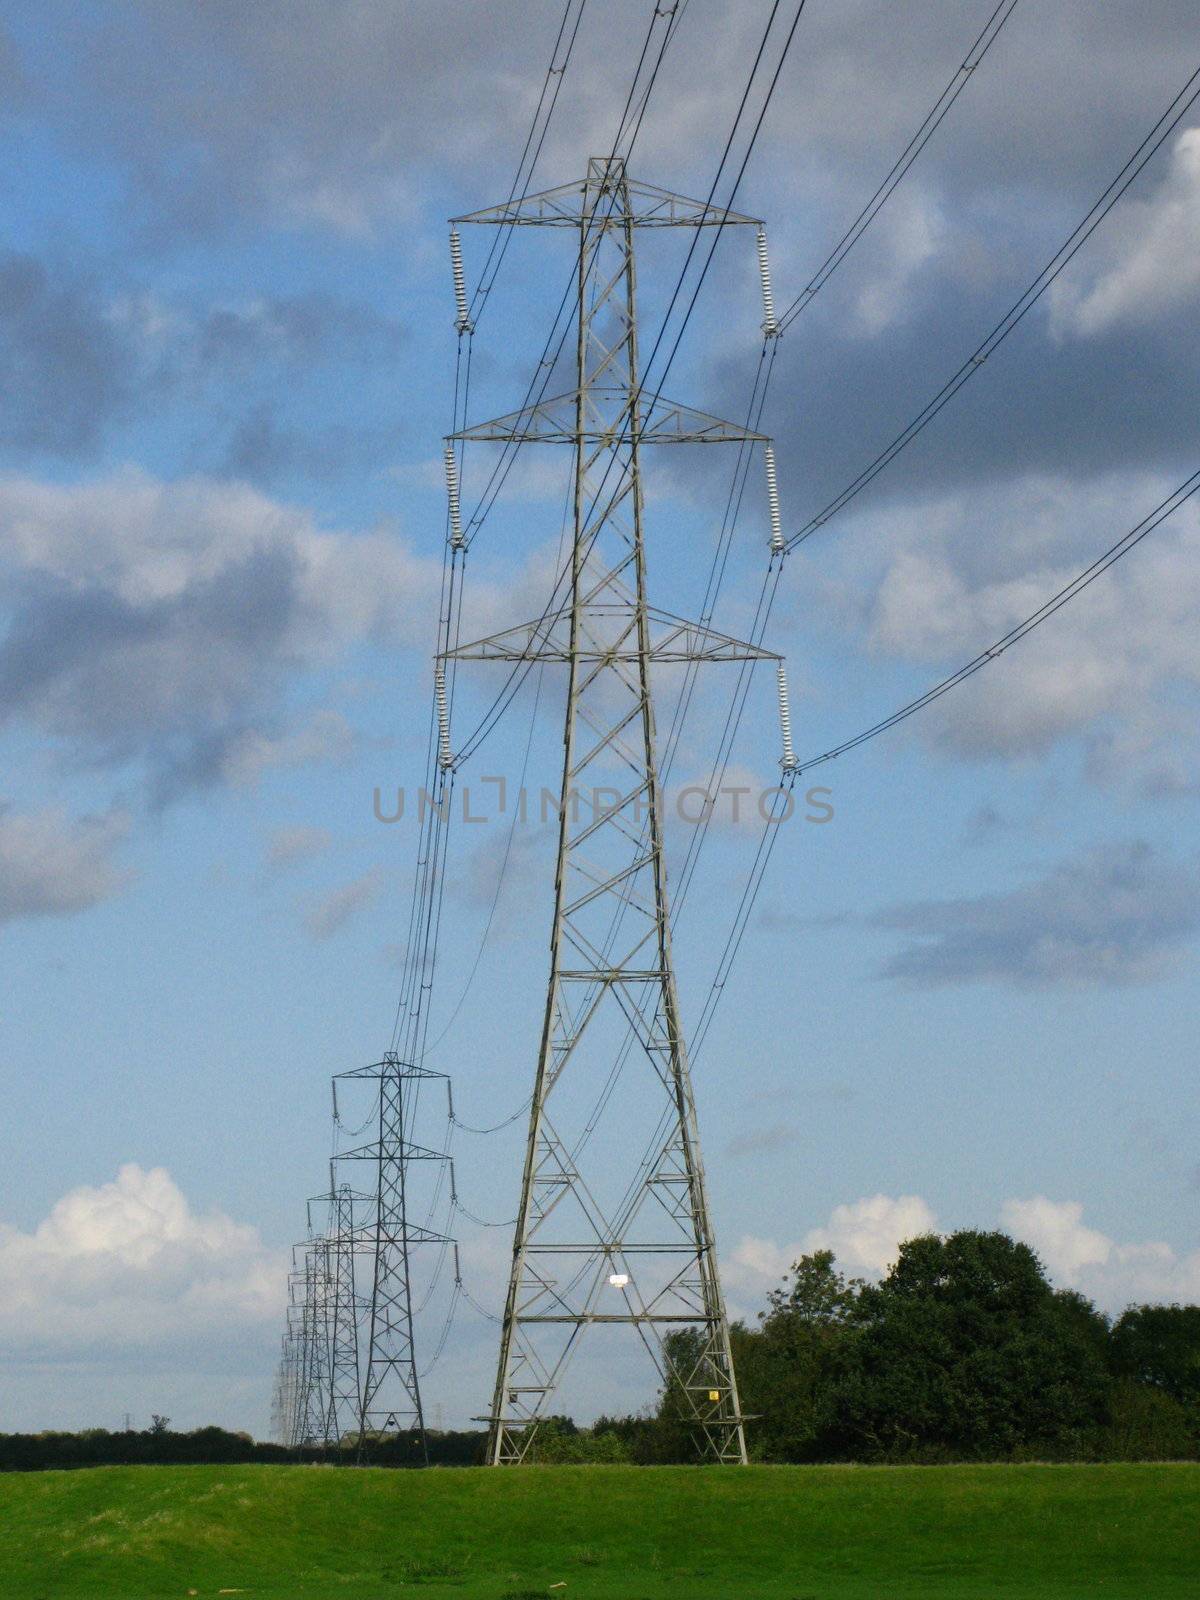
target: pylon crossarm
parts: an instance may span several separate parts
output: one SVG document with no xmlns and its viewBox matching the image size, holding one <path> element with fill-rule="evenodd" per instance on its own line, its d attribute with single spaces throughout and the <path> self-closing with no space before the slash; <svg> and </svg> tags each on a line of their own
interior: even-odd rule
<svg viewBox="0 0 1200 1600">
<path fill-rule="evenodd" d="M 615 641 L 599 639 L 588 625 L 627 617 L 627 607 L 596 603 L 580 611 L 578 620 L 585 639 L 572 647 L 568 632 L 571 614 L 568 608 L 438 654 L 437 661 L 464 660 L 545 661 L 592 663 L 592 670 L 580 680 L 579 691 L 583 692 L 608 668 L 640 662 L 645 656 L 653 663 L 780 661 L 780 654 L 721 633 L 706 625 L 647 607 L 647 621 L 663 629 L 644 652 L 636 642 L 636 622 L 632 620 Z M 607 575 L 594 590 L 601 593 L 608 581 Z M 339 1077 L 367 1076 L 363 1070 Z M 638 692 L 636 684 L 625 681 L 631 692 Z"/>
<path fill-rule="evenodd" d="M 337 1161 L 366 1160 L 380 1160 L 400 1162 L 419 1161 L 446 1161 L 450 1159 L 445 1151 L 435 1151 L 412 1145 L 394 1146 L 387 1142 L 381 1147 L 378 1140 L 349 1150 L 338 1151 Z"/>
<path fill-rule="evenodd" d="M 604 450 L 641 443 L 652 444 L 769 442 L 769 437 L 736 424 L 654 394 L 639 421 L 620 391 L 613 389 L 585 390 L 587 406 L 581 405 L 581 390 L 555 396 L 505 415 L 469 426 L 445 437 L 451 442 L 535 442 L 572 445 L 593 444 Z M 603 402 L 621 402 L 618 415 L 614 418 Z"/>
<path fill-rule="evenodd" d="M 334 1075 L 337 1081 L 361 1079 L 374 1080 L 383 1077 L 400 1081 L 414 1078 L 447 1080 L 447 1074 L 402 1061 L 398 1057 L 392 1056 L 359 1068 L 351 1069 Z"/>
<path fill-rule="evenodd" d="M 451 219 L 454 226 L 465 224 L 566 226 L 578 229 L 593 219 L 597 208 L 612 191 L 612 186 L 590 179 L 560 186 Z M 627 201 L 618 216 L 603 220 L 638 227 L 684 226 L 689 227 L 762 226 L 763 221 L 625 177 L 621 182 Z"/>
</svg>

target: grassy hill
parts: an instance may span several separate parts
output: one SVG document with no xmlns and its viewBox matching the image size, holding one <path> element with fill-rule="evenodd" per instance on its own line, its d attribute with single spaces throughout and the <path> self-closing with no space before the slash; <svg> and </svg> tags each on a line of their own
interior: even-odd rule
<svg viewBox="0 0 1200 1600">
<path fill-rule="evenodd" d="M 133 1599 L 231 1594 L 385 1600 L 407 1593 L 477 1600 L 544 1596 L 679 1600 L 1033 1600 L 1195 1596 L 1200 1558 L 1200 1465 L 1144 1465 L 909 1468 L 687 1468 L 553 1467 L 516 1470 L 359 1471 L 298 1467 L 149 1467 L 0 1476 L 0 1594 L 7 1600 Z"/>
</svg>

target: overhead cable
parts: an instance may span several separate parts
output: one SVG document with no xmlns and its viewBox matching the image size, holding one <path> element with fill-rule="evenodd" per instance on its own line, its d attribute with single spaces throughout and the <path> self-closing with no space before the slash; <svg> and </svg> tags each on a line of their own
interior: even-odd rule
<svg viewBox="0 0 1200 1600">
<path fill-rule="evenodd" d="M 930 111 L 877 189 L 808 283 L 779 319 L 779 332 L 784 331 L 805 309 L 869 227 L 922 152 L 980 64 L 1014 10 L 1018 0 L 1001 0 Z"/>
<path fill-rule="evenodd" d="M 1165 521 L 1200 489 L 1200 472 L 1199 468 L 1139 523 L 1067 584 L 1019 623 L 953 673 L 892 714 L 821 754 L 801 760 L 795 770 L 800 773 L 831 760 L 881 734 L 920 711 L 979 671 L 1025 637 L 1072 600 Z"/>
<path fill-rule="evenodd" d="M 1198 66 L 1084 217 L 1001 320 L 908 425 L 854 480 L 788 540 L 785 550 L 794 550 L 848 504 L 916 437 L 988 359 L 1050 287 L 1177 126 L 1200 95 L 1200 70 Z"/>
</svg>

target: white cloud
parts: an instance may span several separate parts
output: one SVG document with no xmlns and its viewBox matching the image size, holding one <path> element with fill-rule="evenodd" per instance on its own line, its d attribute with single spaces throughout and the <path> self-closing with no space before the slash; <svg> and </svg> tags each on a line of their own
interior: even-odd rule
<svg viewBox="0 0 1200 1600">
<path fill-rule="evenodd" d="M 1030 1199 L 1008 1199 L 1000 1206 L 999 1228 L 1035 1249 L 1055 1287 L 1079 1289 L 1103 1309 L 1115 1314 L 1132 1302 L 1200 1302 L 1200 1249 L 1181 1255 L 1165 1242 L 1119 1243 L 1084 1223 L 1082 1204 L 1037 1196 Z M 810 1229 L 796 1244 L 780 1244 L 768 1238 L 745 1235 L 721 1265 L 736 1315 L 753 1316 L 799 1257 L 821 1249 L 833 1250 L 838 1268 L 848 1276 L 882 1277 L 896 1261 L 902 1241 L 938 1230 L 937 1218 L 928 1203 L 917 1195 L 891 1197 L 881 1193 L 835 1207 L 825 1225 Z"/>
<path fill-rule="evenodd" d="M 73 594 L 99 589 L 133 608 L 182 601 L 197 585 L 213 581 L 254 554 L 281 549 L 295 562 L 298 605 L 320 626 L 314 642 L 319 650 L 331 629 L 336 636 L 371 630 L 404 637 L 404 617 L 393 610 L 397 598 L 417 599 L 436 580 L 437 572 L 411 555 L 393 533 L 357 534 L 319 529 L 307 510 L 276 501 L 245 484 L 199 478 L 166 482 L 133 468 L 90 482 L 64 486 L 16 476 L 0 480 L 0 518 L 9 570 L 64 584 Z"/>
<path fill-rule="evenodd" d="M 68 915 L 88 908 L 118 892 L 130 875 L 115 864 L 114 853 L 128 832 L 129 820 L 123 812 L 72 820 L 58 807 L 23 814 L 0 806 L 0 923 L 29 917 Z"/>
<path fill-rule="evenodd" d="M 308 722 L 284 734 L 274 735 L 251 729 L 239 736 L 225 751 L 221 763 L 222 776 L 237 784 L 254 785 L 267 771 L 294 768 L 311 764 L 345 762 L 354 752 L 357 742 L 354 730 L 340 713 L 329 709 L 316 711 Z"/>
<path fill-rule="evenodd" d="M 1062 276 L 1051 290 L 1052 328 L 1059 334 L 1072 333 L 1084 337 L 1101 334 L 1118 325 L 1143 323 L 1177 311 L 1200 298 L 1200 126 L 1183 132 L 1174 145 L 1170 171 L 1156 192 L 1146 200 L 1126 201 L 1112 220 L 1098 266 L 1087 281 L 1083 269 Z"/>
<path fill-rule="evenodd" d="M 31 1233 L 0 1223 L 0 1345 L 8 1359 L 77 1355 L 90 1360 L 107 1350 L 140 1349 L 231 1333 L 278 1320 L 285 1297 L 287 1264 L 280 1253 L 267 1250 L 255 1228 L 237 1223 L 218 1211 L 196 1214 L 164 1168 L 145 1169 L 133 1163 L 122 1166 L 113 1182 L 70 1190 Z"/>
<path fill-rule="evenodd" d="M 1082 738 L 1093 780 L 1160 790 L 1181 789 L 1195 782 L 1194 714 L 1184 698 L 1200 690 L 1200 506 L 1188 501 L 1128 557 L 1029 637 L 916 720 L 919 736 L 948 754 L 967 759 L 1036 757 L 1063 739 Z M 1078 480 L 1036 473 L 989 489 L 986 495 L 958 493 L 884 510 L 854 524 L 856 551 L 849 556 L 842 609 L 863 628 L 872 652 L 923 665 L 931 680 L 971 659 L 1052 596 L 1163 499 L 1175 485 L 1147 473 L 1113 473 Z"/>
<path fill-rule="evenodd" d="M 892 1197 L 880 1193 L 835 1207 L 826 1224 L 809 1230 L 798 1243 L 783 1246 L 769 1239 L 747 1235 L 742 1237 L 722 1269 L 732 1293 L 753 1303 L 760 1303 L 767 1290 L 777 1285 L 800 1256 L 820 1250 L 833 1250 L 838 1268 L 849 1276 L 880 1277 L 895 1263 L 901 1242 L 936 1230 L 937 1218 L 925 1200 L 915 1195 Z"/>
<path fill-rule="evenodd" d="M 893 1198 L 880 1193 L 834 1209 L 826 1226 L 812 1230 L 805 1236 L 804 1247 L 806 1252 L 822 1249 L 832 1250 L 843 1270 L 852 1274 L 883 1275 L 898 1258 L 900 1244 L 910 1238 L 934 1231 L 937 1219 L 928 1204 L 920 1196 L 910 1195 Z"/>
<path fill-rule="evenodd" d="M 1041 1195 L 1027 1200 L 1007 1200 L 1001 1208 L 1001 1226 L 1034 1248 L 1057 1286 L 1077 1288 L 1110 1312 L 1119 1312 L 1128 1303 L 1169 1301 L 1194 1302 L 1200 1299 L 1200 1249 L 1181 1256 L 1165 1242 L 1120 1243 L 1083 1223 L 1083 1205 L 1074 1201 L 1055 1202 Z"/>
<path fill-rule="evenodd" d="M 905 320 L 913 304 L 913 288 L 923 268 L 938 256 L 946 234 L 946 222 L 937 203 L 917 187 L 902 189 L 882 214 L 871 247 L 877 259 L 877 266 L 855 300 L 855 317 L 861 330 L 872 337 Z"/>
</svg>

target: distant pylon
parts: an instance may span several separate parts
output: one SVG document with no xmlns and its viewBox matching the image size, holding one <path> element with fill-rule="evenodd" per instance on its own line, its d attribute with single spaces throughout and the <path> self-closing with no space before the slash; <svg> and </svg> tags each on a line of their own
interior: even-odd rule
<svg viewBox="0 0 1200 1600">
<path fill-rule="evenodd" d="M 289 1448 L 298 1448 L 303 1440 L 307 1414 L 307 1378 L 309 1367 L 305 1308 L 307 1281 L 305 1273 L 293 1267 L 288 1280 L 289 1298 L 284 1346 L 286 1405 L 286 1436 L 284 1441 Z"/>
<path fill-rule="evenodd" d="M 349 1439 L 356 1439 L 360 1431 L 361 1391 L 359 1376 L 359 1318 L 364 1304 L 356 1289 L 355 1256 L 369 1248 L 355 1232 L 355 1206 L 366 1208 L 374 1197 L 353 1191 L 348 1184 L 335 1184 L 335 1162 L 330 1161 L 330 1192 L 308 1200 L 309 1240 L 304 1247 L 317 1259 L 317 1311 L 311 1319 L 324 1343 L 315 1361 L 310 1359 L 307 1370 L 312 1399 L 306 1403 L 306 1417 L 311 1406 L 314 1442 L 337 1447 Z M 313 1229 L 313 1206 L 322 1206 L 328 1223 L 324 1232 L 318 1236 Z"/>
<path fill-rule="evenodd" d="M 361 1392 L 357 1411 L 360 1457 L 373 1438 L 404 1433 L 416 1434 L 424 1459 L 429 1460 L 414 1345 L 411 1251 L 421 1244 L 454 1244 L 446 1236 L 408 1221 L 408 1176 L 412 1162 L 449 1162 L 447 1154 L 416 1145 L 407 1135 L 415 1113 L 416 1090 L 428 1080 L 447 1084 L 446 1076 L 404 1062 L 390 1051 L 377 1063 L 337 1075 L 337 1082 L 373 1080 L 377 1083 L 376 1136 L 366 1144 L 338 1153 L 334 1160 L 371 1162 L 375 1181 L 365 1199 L 368 1216 L 361 1222 L 354 1217 L 353 1196 L 349 1197 L 348 1227 L 338 1226 L 340 1258 L 338 1278 L 347 1281 L 346 1260 L 367 1253 L 372 1262 L 369 1300 L 362 1295 L 365 1332 L 362 1347 Z"/>
<path fill-rule="evenodd" d="M 272 1436 L 279 1443 L 287 1448 L 294 1447 L 295 1407 L 297 1380 L 296 1366 L 297 1350 L 289 1319 L 287 1330 L 282 1338 L 280 1360 L 277 1370 L 272 1403 L 271 1422 Z"/>
<path fill-rule="evenodd" d="M 654 664 L 773 659 L 771 653 L 652 607 L 647 597 L 641 449 L 652 444 L 766 441 L 763 436 L 640 390 L 634 237 L 640 227 L 761 227 L 759 221 L 630 180 L 619 159 L 591 159 L 585 180 L 454 220 L 567 228 L 578 247 L 576 386 L 572 391 L 456 434 L 455 439 L 569 444 L 574 450 L 574 536 L 567 603 L 533 622 L 446 652 L 444 660 L 556 661 L 568 670 L 550 970 L 490 1424 L 489 1460 L 495 1465 L 525 1460 L 586 1327 L 623 1324 L 638 1337 L 707 1459 L 744 1464 L 746 1450 L 672 958 L 652 680 Z M 641 1071 L 623 1071 L 630 1035 Z"/>
<path fill-rule="evenodd" d="M 303 1284 L 300 1320 L 301 1353 L 299 1383 L 300 1388 L 296 1408 L 296 1446 L 323 1447 L 330 1442 L 327 1429 L 329 1405 L 330 1310 L 331 1298 L 329 1240 L 319 1236 L 308 1239 L 303 1246 L 304 1264 L 300 1278 Z"/>
<path fill-rule="evenodd" d="M 361 1392 L 358 1335 L 358 1303 L 355 1274 L 354 1207 L 356 1197 L 348 1183 L 332 1188 L 329 1243 L 331 1255 L 330 1354 L 330 1389 L 326 1433 L 331 1443 L 340 1445 L 349 1435 L 357 1436 L 360 1429 Z"/>
</svg>

